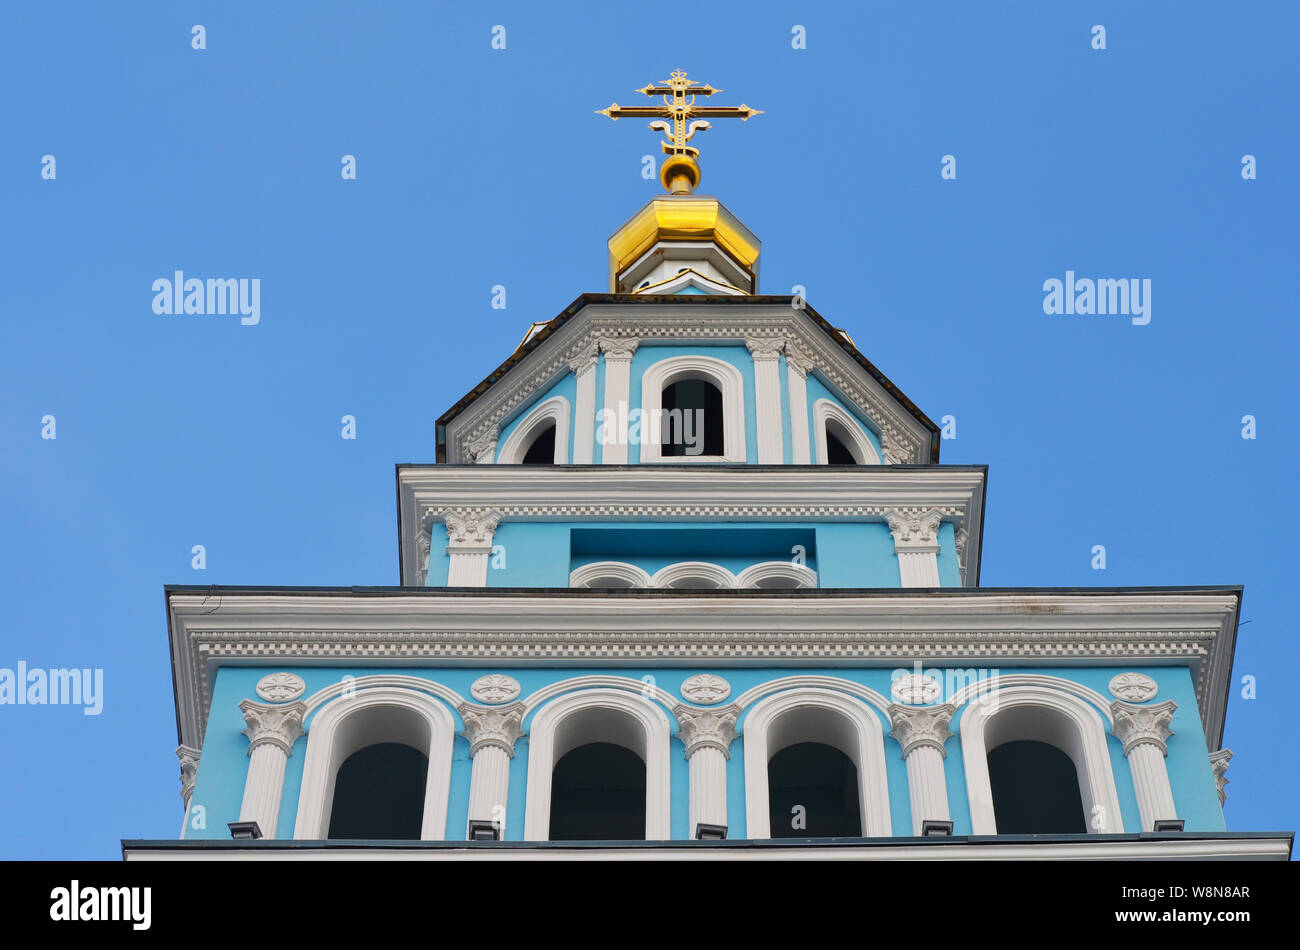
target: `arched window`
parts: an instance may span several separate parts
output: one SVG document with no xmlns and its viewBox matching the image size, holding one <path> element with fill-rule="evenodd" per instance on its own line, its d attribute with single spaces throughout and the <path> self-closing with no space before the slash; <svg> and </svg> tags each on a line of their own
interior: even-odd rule
<svg viewBox="0 0 1300 950">
<path fill-rule="evenodd" d="M 808 803 L 793 801 L 773 804 L 772 795 L 802 794 L 825 811 L 823 827 L 852 828 L 855 810 L 841 803 L 836 807 L 833 787 L 841 790 L 846 775 L 840 760 L 819 749 L 791 752 L 790 762 L 777 757 L 785 750 L 804 745 L 831 748 L 852 765 L 858 836 L 887 837 L 891 832 L 882 725 L 873 711 L 857 698 L 828 689 L 805 687 L 778 692 L 756 703 L 747 713 L 743 726 L 746 803 L 746 835 L 751 838 L 797 836 L 801 830 L 791 827 L 791 807 Z M 817 779 L 801 789 L 788 784 L 799 779 L 790 773 L 800 764 L 818 766 Z M 806 810 L 804 836 L 816 831 Z M 784 826 L 773 824 L 778 814 L 784 821 Z"/>
<path fill-rule="evenodd" d="M 1081 834 L 1087 831 L 1075 765 L 1068 755 L 1050 744 L 1030 740 L 1017 740 L 1004 743 L 988 752 L 988 768 L 998 834 Z"/>
<path fill-rule="evenodd" d="M 785 747 L 771 757 L 768 766 L 770 829 L 772 838 L 833 837 L 860 837 L 862 833 L 857 770 L 852 760 L 836 747 L 817 742 L 804 742 Z"/>
<path fill-rule="evenodd" d="M 501 464 L 565 464 L 568 459 L 570 403 L 564 396 L 554 396 L 535 406 L 513 429 L 501 447 L 497 460 Z"/>
<path fill-rule="evenodd" d="M 602 561 L 581 566 L 570 572 L 570 587 L 607 588 L 642 588 L 717 589 L 740 588 L 781 589 L 814 588 L 818 586 L 817 573 L 809 567 L 789 561 L 771 561 L 754 564 L 735 575 L 720 565 L 701 561 L 678 562 L 663 567 L 652 576 L 640 567 L 626 562 Z"/>
<path fill-rule="evenodd" d="M 832 400 L 823 398 L 816 401 L 813 406 L 814 422 L 814 432 L 818 451 L 817 460 L 819 464 L 880 464 L 879 455 L 858 421 L 847 411 Z"/>
<path fill-rule="evenodd" d="M 428 760 L 426 755 L 417 749 L 398 743 L 377 743 L 352 753 L 339 768 L 335 781 L 328 837 L 334 839 L 406 840 L 420 838 Z"/>
<path fill-rule="evenodd" d="M 365 792 L 364 784 L 358 789 L 357 764 L 349 765 L 355 754 L 363 753 L 360 764 L 382 767 L 395 783 L 404 774 L 403 787 L 422 801 L 416 837 L 423 840 L 444 839 L 455 723 L 448 709 L 428 694 L 398 687 L 357 688 L 355 695 L 334 698 L 322 705 L 307 725 L 307 742 L 294 836 L 297 840 L 318 840 L 334 836 L 333 809 L 339 802 L 349 809 Z M 425 761 L 423 780 L 415 776 L 416 762 L 409 754 L 381 748 L 392 743 L 412 750 Z M 377 827 L 377 817 L 364 818 L 367 827 Z M 345 784 L 339 798 L 339 779 Z"/>
<path fill-rule="evenodd" d="M 548 425 L 541 433 L 534 437 L 523 457 L 522 464 L 554 464 L 556 444 L 556 429 L 554 425 Z"/>
<path fill-rule="evenodd" d="M 1108 747 L 1107 727 L 1095 705 L 1078 695 L 1045 685 L 1002 686 L 987 684 L 961 710 L 960 736 L 973 835 L 1004 834 L 998 814 L 993 776 L 998 774 L 1005 804 L 1010 802 L 1004 761 L 990 754 L 1006 744 L 1027 742 L 1047 745 L 1070 761 L 1078 785 L 1063 787 L 1060 781 L 1051 784 L 1032 776 L 1015 776 L 1012 781 L 1038 798 L 1032 808 L 1053 815 L 1063 815 L 1077 804 L 1081 807 L 1087 832 L 1120 833 L 1124 830 Z M 1060 757 L 1032 749 L 1029 753 L 1053 770 L 1062 768 Z M 1024 763 L 1023 750 L 1011 749 L 1006 755 Z M 960 695 L 953 702 L 964 702 Z"/>
<path fill-rule="evenodd" d="M 569 751 L 556 763 L 552 779 L 550 825 L 550 840 L 645 840 L 646 824 L 646 766 L 636 752 L 616 744 L 597 742 L 583 745 Z"/>
<path fill-rule="evenodd" d="M 746 462 L 744 420 L 744 385 L 740 369 L 724 360 L 708 356 L 687 354 L 661 360 L 651 365 L 642 375 L 641 390 L 644 429 L 640 447 L 641 462 L 678 461 Z"/>
<path fill-rule="evenodd" d="M 661 454 L 664 458 L 691 455 L 724 456 L 724 422 L 722 393 L 716 385 L 705 379 L 682 379 L 665 386 L 662 394 L 660 434 Z"/>
<path fill-rule="evenodd" d="M 574 802 L 592 794 L 592 768 L 602 762 L 617 773 L 616 800 L 622 803 L 617 813 L 600 816 L 600 827 L 607 831 L 631 821 L 629 804 L 637 772 L 623 752 L 632 754 L 643 764 L 642 833 L 634 840 L 667 840 L 670 836 L 669 754 L 671 730 L 667 716 L 659 706 L 636 693 L 615 689 L 591 689 L 570 693 L 548 701 L 533 716 L 529 730 L 529 751 L 524 834 L 525 840 L 550 840 L 554 798 L 559 793 L 561 833 L 572 834 L 584 819 L 574 815 Z M 582 752 L 571 764 L 565 765 L 566 756 L 578 749 L 603 744 L 617 746 L 622 752 L 596 749 Z"/>
</svg>

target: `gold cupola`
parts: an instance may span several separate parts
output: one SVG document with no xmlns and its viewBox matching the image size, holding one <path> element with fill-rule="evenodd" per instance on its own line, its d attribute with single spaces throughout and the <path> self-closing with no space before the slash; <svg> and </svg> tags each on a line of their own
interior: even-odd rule
<svg viewBox="0 0 1300 950">
<path fill-rule="evenodd" d="M 753 294 L 757 292 L 760 242 L 722 203 L 712 196 L 693 194 L 701 179 L 698 150 L 688 144 L 697 133 L 711 127 L 708 118 L 740 118 L 743 122 L 762 112 L 746 106 L 718 107 L 697 104 L 698 97 L 708 98 L 721 91 L 688 79 L 685 72 L 677 69 L 665 83 L 648 85 L 636 91 L 651 97 L 662 96 L 662 105 L 625 107 L 614 104 L 596 112 L 616 120 L 622 117 L 651 117 L 650 128 L 668 136 L 660 145 L 666 156 L 660 167 L 660 180 L 668 194 L 654 198 L 609 238 L 610 292 L 624 293 L 672 294 L 683 292 L 709 292 Z"/>
</svg>

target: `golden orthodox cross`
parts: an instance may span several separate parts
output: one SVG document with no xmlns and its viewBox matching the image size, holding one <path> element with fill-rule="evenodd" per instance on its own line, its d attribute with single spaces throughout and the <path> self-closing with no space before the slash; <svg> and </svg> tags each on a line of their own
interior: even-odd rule
<svg viewBox="0 0 1300 950">
<path fill-rule="evenodd" d="M 670 79 L 659 85 L 648 85 L 636 91 L 648 96 L 662 96 L 663 105 L 624 107 L 616 103 L 596 112 L 615 120 L 625 117 L 654 118 L 649 127 L 668 136 L 661 144 L 662 151 L 669 156 L 661 168 L 660 177 L 666 189 L 673 193 L 690 193 L 699 182 L 698 149 L 687 145 L 697 132 L 710 128 L 709 118 L 739 118 L 744 121 L 763 112 L 743 104 L 738 107 L 697 105 L 697 97 L 708 97 L 723 91 L 688 79 L 686 73 L 680 69 L 673 72 Z"/>
</svg>

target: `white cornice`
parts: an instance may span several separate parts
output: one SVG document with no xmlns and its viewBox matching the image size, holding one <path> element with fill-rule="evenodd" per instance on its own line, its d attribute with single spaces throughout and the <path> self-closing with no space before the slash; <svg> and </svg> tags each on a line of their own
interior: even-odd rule
<svg viewBox="0 0 1300 950">
<path fill-rule="evenodd" d="M 545 666 L 651 665 L 896 667 L 905 662 L 987 667 L 1185 665 L 1191 670 L 1209 747 L 1220 746 L 1230 672 L 1237 599 L 1234 592 L 1211 590 L 1057 592 L 974 590 L 963 592 L 716 592 L 519 592 L 386 589 L 373 592 L 170 590 L 168 598 L 181 743 L 200 748 L 216 668 L 222 665 L 308 666 L 312 665 L 441 666 L 504 664 L 512 667 Z"/>
<path fill-rule="evenodd" d="M 125 861 L 176 860 L 238 861 L 261 860 L 365 860 L 548 861 L 671 860 L 733 861 L 740 860 L 917 860 L 944 861 L 967 860 L 1290 860 L 1291 836 L 1279 834 L 1269 836 L 1151 837 L 1091 835 L 1068 841 L 1029 841 L 1021 839 L 939 840 L 902 844 L 890 839 L 815 845 L 769 841 L 754 845 L 737 841 L 704 845 L 607 846 L 594 843 L 587 846 L 525 845 L 468 846 L 461 842 L 411 847 L 287 847 L 283 843 L 240 847 L 224 843 L 154 841 L 122 842 Z"/>
<path fill-rule="evenodd" d="M 675 302 L 658 305 L 587 304 L 447 424 L 446 460 L 450 463 L 470 462 L 468 447 L 491 436 L 536 395 L 569 371 L 569 363 L 601 338 L 635 337 L 643 344 L 700 342 L 711 345 L 730 343 L 743 345 L 748 338 L 785 337 L 828 387 L 864 413 L 883 441 L 888 463 L 929 463 L 932 433 L 881 384 L 803 312 L 788 305 L 765 303 L 720 305 Z"/>
<path fill-rule="evenodd" d="M 709 466 L 706 471 L 683 466 L 403 466 L 398 469 L 399 520 L 403 585 L 420 585 L 421 535 L 429 517 L 444 509 L 495 510 L 502 520 L 567 520 L 614 521 L 644 518 L 690 521 L 704 519 L 870 521 L 884 522 L 892 509 L 934 509 L 968 536 L 967 552 L 979 552 L 983 518 L 984 469 L 946 466 L 833 468 L 822 466 Z M 971 587 L 978 576 L 977 556 L 968 556 L 961 583 Z"/>
</svg>

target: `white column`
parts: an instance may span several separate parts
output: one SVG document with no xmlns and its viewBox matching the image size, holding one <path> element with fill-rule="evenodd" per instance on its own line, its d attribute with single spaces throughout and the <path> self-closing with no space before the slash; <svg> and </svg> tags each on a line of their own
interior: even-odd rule
<svg viewBox="0 0 1300 950">
<path fill-rule="evenodd" d="M 674 712 L 679 722 L 679 737 L 685 744 L 685 757 L 689 763 L 689 818 L 688 835 L 693 838 L 699 823 L 727 826 L 727 806 L 726 771 L 730 744 L 736 735 L 734 728 L 739 712 L 733 706 L 715 710 L 701 710 L 679 706 Z"/>
<path fill-rule="evenodd" d="M 792 464 L 811 464 L 812 460 L 807 401 L 807 375 L 812 365 L 811 360 L 806 356 L 795 351 L 793 347 L 787 345 L 785 356 L 788 373 L 788 395 L 791 423 Z"/>
<path fill-rule="evenodd" d="M 1168 737 L 1173 734 L 1170 725 L 1177 704 L 1170 701 L 1148 706 L 1117 700 L 1110 705 L 1114 723 L 1112 733 L 1123 742 L 1123 751 L 1129 762 L 1140 813 L 1141 831 L 1152 832 L 1156 820 L 1178 818 L 1165 763 Z"/>
<path fill-rule="evenodd" d="M 597 349 L 593 346 L 570 362 L 570 367 L 576 378 L 576 388 L 573 453 L 572 464 L 590 464 L 594 459 L 595 405 L 596 368 L 598 361 Z"/>
<path fill-rule="evenodd" d="M 606 464 L 626 464 L 628 460 L 628 414 L 630 410 L 630 364 L 640 341 L 634 338 L 601 338 L 598 344 L 605 357 L 605 376 L 604 413 L 606 433 L 612 436 L 603 445 L 602 461 Z"/>
<path fill-rule="evenodd" d="M 495 822 L 498 829 L 498 840 L 504 840 L 509 787 L 509 770 L 516 740 L 523 734 L 521 726 L 525 708 L 521 702 L 494 708 L 464 703 L 458 709 L 466 726 L 462 734 L 470 744 L 469 753 L 472 765 L 468 819 Z"/>
<path fill-rule="evenodd" d="M 957 708 L 953 704 L 925 707 L 911 707 L 894 704 L 889 707 L 890 720 L 893 724 L 892 737 L 900 742 L 907 770 L 912 818 L 913 834 L 920 835 L 924 820 L 948 821 L 950 816 L 944 768 L 946 739 L 952 735 L 948 726 Z"/>
<path fill-rule="evenodd" d="M 757 447 L 758 463 L 763 464 L 779 464 L 783 462 L 782 425 L 779 371 L 781 352 L 786 344 L 784 338 L 747 338 L 746 343 L 753 359 L 755 384 Z"/>
<path fill-rule="evenodd" d="M 185 838 L 189 822 L 189 815 L 200 754 L 200 750 L 181 744 L 175 750 L 180 761 L 181 777 L 181 794 L 184 804 L 184 815 L 180 837 Z"/>
<path fill-rule="evenodd" d="M 445 550 L 449 557 L 447 586 L 482 587 L 486 586 L 493 537 L 502 514 L 494 509 L 478 509 L 458 508 L 443 510 L 437 514 L 446 524 L 449 542 Z"/>
<path fill-rule="evenodd" d="M 239 704 L 247 725 L 244 733 L 249 739 L 249 765 L 238 821 L 257 821 L 263 838 L 275 838 L 286 764 L 295 740 L 304 734 L 302 726 L 307 706 L 301 701 L 283 704 L 266 704 L 246 699 Z"/>
<path fill-rule="evenodd" d="M 938 509 L 898 508 L 886 512 L 887 523 L 894 540 L 895 550 L 899 562 L 901 587 L 940 587 L 937 556 L 940 549 L 938 537 L 942 514 Z"/>
</svg>

